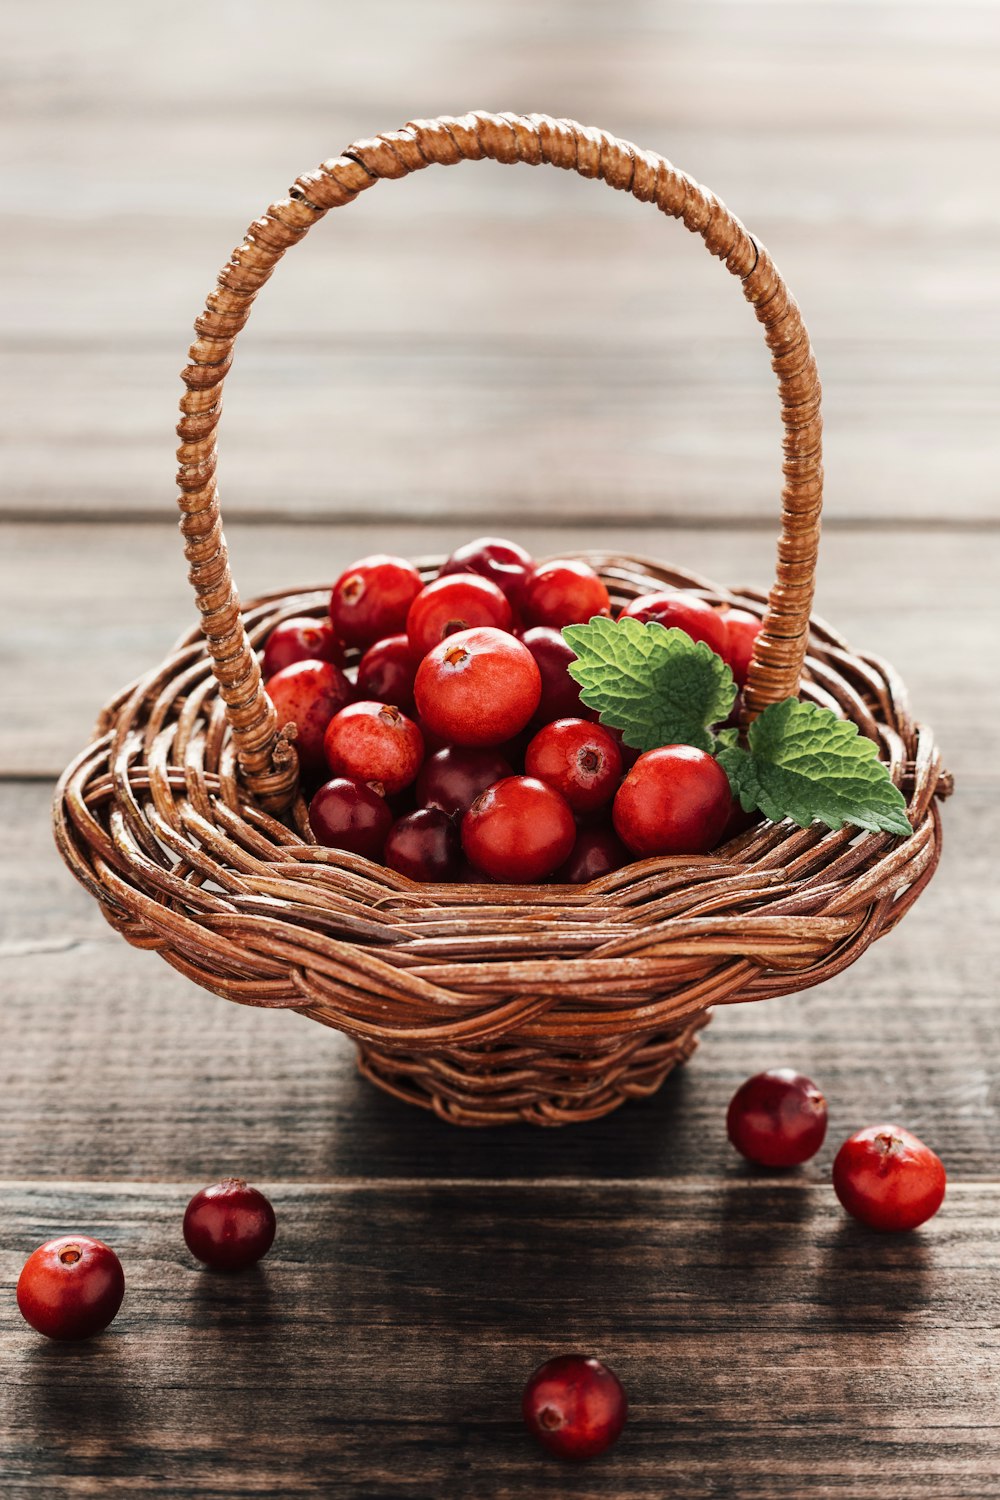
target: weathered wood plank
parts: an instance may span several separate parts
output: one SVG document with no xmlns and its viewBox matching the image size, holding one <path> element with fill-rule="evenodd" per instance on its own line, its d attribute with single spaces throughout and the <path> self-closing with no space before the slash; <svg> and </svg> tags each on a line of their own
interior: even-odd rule
<svg viewBox="0 0 1000 1500">
<path fill-rule="evenodd" d="M 98 1233 L 119 1248 L 127 1273 L 126 1302 L 110 1333 L 82 1348 L 46 1346 L 21 1323 L 9 1296 L 0 1311 L 5 1496 L 145 1493 L 215 1500 L 270 1493 L 402 1497 L 580 1495 L 658 1500 L 665 1494 L 801 1499 L 803 1493 L 894 1500 L 926 1495 L 995 1496 L 998 1424 L 995 1260 L 999 1198 L 996 1184 L 954 1189 L 935 1222 L 903 1240 L 874 1236 L 845 1221 L 829 1188 L 762 1183 L 577 1186 L 269 1184 L 280 1222 L 275 1248 L 256 1274 L 225 1278 L 197 1269 L 180 1240 L 180 1220 L 192 1183 L 7 1184 L 0 1275 L 10 1287 L 27 1250 L 68 1223 Z M 614 1453 L 572 1475 L 536 1450 L 519 1423 L 519 1389 L 535 1364 L 553 1352 L 583 1346 L 615 1366 L 631 1395 L 631 1422 Z"/>
</svg>

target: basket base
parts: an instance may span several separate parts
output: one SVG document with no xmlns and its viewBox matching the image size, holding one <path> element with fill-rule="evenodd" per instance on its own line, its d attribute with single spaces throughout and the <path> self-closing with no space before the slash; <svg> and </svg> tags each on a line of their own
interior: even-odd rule
<svg viewBox="0 0 1000 1500">
<path fill-rule="evenodd" d="M 671 1070 L 689 1059 L 698 1043 L 697 1033 L 711 1019 L 706 1011 L 682 1028 L 604 1045 L 590 1052 L 557 1053 L 524 1046 L 497 1046 L 424 1054 L 393 1051 L 359 1044 L 357 1061 L 362 1074 L 380 1088 L 398 1098 L 434 1112 L 449 1123 L 467 1126 L 491 1126 L 516 1123 L 555 1126 L 597 1119 L 629 1100 L 647 1097 L 659 1088 Z"/>
</svg>

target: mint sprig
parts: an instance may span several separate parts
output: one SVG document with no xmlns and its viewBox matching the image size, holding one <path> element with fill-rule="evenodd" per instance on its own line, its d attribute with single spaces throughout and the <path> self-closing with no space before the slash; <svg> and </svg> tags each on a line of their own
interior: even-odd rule
<svg viewBox="0 0 1000 1500">
<path fill-rule="evenodd" d="M 685 743 L 710 752 L 715 744 L 709 727 L 727 718 L 737 691 L 730 668 L 704 642 L 696 642 L 682 630 L 627 618 L 616 621 L 597 616 L 587 624 L 564 627 L 563 635 L 578 656 L 567 670 L 580 685 L 582 702 L 599 713 L 602 721 L 620 730 L 626 745 L 643 751 L 674 743 Z"/>
</svg>

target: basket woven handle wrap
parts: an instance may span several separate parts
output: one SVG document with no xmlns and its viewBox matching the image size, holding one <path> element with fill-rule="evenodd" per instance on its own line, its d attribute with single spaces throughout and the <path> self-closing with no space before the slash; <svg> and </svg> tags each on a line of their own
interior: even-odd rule
<svg viewBox="0 0 1000 1500">
<path fill-rule="evenodd" d="M 661 158 L 596 129 L 549 117 L 478 113 L 418 122 L 354 145 L 296 181 L 288 198 L 270 206 L 252 225 L 222 271 L 195 326 L 197 338 L 182 376 L 186 390 L 181 402 L 179 496 L 186 558 L 244 781 L 263 806 L 279 810 L 290 802 L 297 785 L 297 757 L 282 735 L 244 628 L 222 531 L 216 475 L 216 438 L 223 384 L 231 364 L 235 339 L 247 320 L 255 297 L 281 258 L 328 210 L 348 204 L 382 178 L 399 178 L 427 166 L 487 158 L 504 163 L 550 164 L 598 179 L 682 221 L 737 278 L 763 327 L 777 377 L 784 430 L 782 510 L 776 573 L 744 696 L 749 717 L 796 692 L 805 655 L 817 555 L 822 491 L 820 385 L 809 340 L 797 306 L 766 251 L 714 195 Z"/>
</svg>

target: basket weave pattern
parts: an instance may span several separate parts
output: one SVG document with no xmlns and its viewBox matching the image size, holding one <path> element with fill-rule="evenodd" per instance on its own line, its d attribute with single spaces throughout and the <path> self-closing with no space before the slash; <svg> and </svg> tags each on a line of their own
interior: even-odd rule
<svg viewBox="0 0 1000 1500">
<path fill-rule="evenodd" d="M 765 251 L 712 195 L 654 154 L 564 120 L 480 114 L 415 124 L 363 143 L 297 180 L 290 196 L 257 219 L 223 271 L 196 326 L 179 428 L 181 528 L 201 622 L 160 666 L 119 695 L 101 715 L 97 740 L 67 769 L 56 792 L 54 820 L 59 850 L 115 928 L 209 990 L 239 1003 L 296 1010 L 357 1039 L 363 1071 L 381 1086 L 460 1124 L 559 1123 L 592 1118 L 657 1088 L 672 1066 L 689 1056 L 710 1006 L 798 991 L 841 971 L 904 914 L 932 874 L 941 848 L 937 798 L 951 789 L 928 731 L 911 721 L 903 688 L 889 667 L 857 652 L 810 615 L 822 493 L 819 382 L 801 316 Z M 643 558 L 587 553 L 618 604 L 663 585 L 693 588 L 709 601 L 753 609 L 764 620 L 745 696 L 747 718 L 793 692 L 838 710 L 876 743 L 908 802 L 913 838 L 762 823 L 709 856 L 644 860 L 584 887 L 423 886 L 352 854 L 316 846 L 298 787 L 297 758 L 263 689 L 256 651 L 279 619 L 326 612 L 328 588 L 278 594 L 241 608 L 230 574 L 214 475 L 222 386 L 254 299 L 282 255 L 330 208 L 345 205 L 381 178 L 484 156 L 503 162 L 550 163 L 596 177 L 682 220 L 737 277 L 765 332 L 777 376 L 785 431 L 781 530 L 775 581 L 768 596 L 725 589 Z"/>
</svg>

